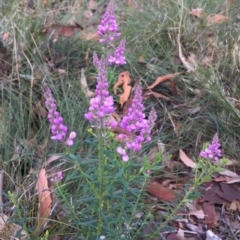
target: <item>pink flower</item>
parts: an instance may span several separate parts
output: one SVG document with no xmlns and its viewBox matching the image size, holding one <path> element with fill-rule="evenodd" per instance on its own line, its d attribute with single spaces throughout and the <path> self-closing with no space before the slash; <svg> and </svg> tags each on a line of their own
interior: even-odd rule
<svg viewBox="0 0 240 240">
<path fill-rule="evenodd" d="M 73 141 L 76 137 L 76 132 L 71 132 L 69 135 L 69 136 L 66 141 L 67 142 L 65 142 L 67 146 L 72 146 L 74 143 L 74 141 Z"/>
<path fill-rule="evenodd" d="M 99 26 L 98 27 L 98 35 L 102 36 L 103 38 L 100 39 L 100 43 L 109 43 L 113 42 L 115 38 L 119 37 L 121 35 L 118 31 L 118 27 L 114 13 L 114 9 L 113 4 L 111 1 L 108 5 L 108 6 Z"/>
<path fill-rule="evenodd" d="M 218 161 L 222 156 L 221 151 L 221 146 L 219 142 L 218 136 L 219 135 L 215 134 L 212 141 L 205 150 L 200 152 L 200 157 L 205 158 L 203 159 L 208 159 L 214 162 Z"/>
<path fill-rule="evenodd" d="M 53 178 L 51 178 L 51 182 L 57 181 L 58 179 L 58 181 L 63 179 L 62 171 L 58 171 L 60 172 L 57 172 L 57 176 Z"/>
<path fill-rule="evenodd" d="M 91 122 L 91 121 L 95 121 L 99 122 L 114 111 L 114 106 L 113 97 L 109 95 L 108 88 L 106 65 L 107 65 L 105 59 L 98 59 L 96 53 L 94 53 L 93 60 L 94 65 L 97 67 L 98 71 L 97 80 L 97 84 L 95 92 L 95 97 L 93 97 L 90 101 L 90 103 L 89 112 L 85 114 L 85 118 Z"/>
<path fill-rule="evenodd" d="M 154 127 L 157 116 L 156 112 L 154 108 L 152 108 L 149 114 L 148 120 L 144 118 L 146 117 L 145 116 L 143 112 L 144 111 L 144 107 L 142 103 L 142 90 L 140 86 L 138 86 L 135 91 L 134 97 L 133 97 L 131 105 L 127 113 L 122 119 L 120 123 L 120 127 L 121 127 L 131 133 L 133 133 L 132 134 L 131 138 L 123 134 L 121 134 L 121 139 L 125 140 L 125 144 L 124 153 L 120 152 L 121 146 L 117 151 L 118 153 L 123 156 L 128 156 L 125 149 L 129 149 L 131 151 L 137 152 L 141 150 L 142 144 L 151 140 L 151 136 L 150 135 L 153 128 Z"/>
<path fill-rule="evenodd" d="M 108 61 L 111 64 L 115 64 L 119 66 L 122 65 L 126 64 L 124 53 L 125 53 L 125 39 L 122 39 L 119 44 L 119 45 L 116 49 L 114 53 L 114 54 L 109 56 Z"/>
<path fill-rule="evenodd" d="M 129 157 L 126 153 L 125 149 L 121 148 L 123 147 L 119 147 L 116 149 L 118 153 L 122 156 L 122 160 L 125 162 L 129 161 Z"/>
<path fill-rule="evenodd" d="M 68 127 L 64 125 L 64 120 L 63 118 L 57 110 L 57 106 L 55 100 L 52 95 L 50 88 L 46 87 L 44 87 L 44 91 L 45 105 L 48 110 L 48 119 L 51 125 L 51 130 L 52 134 L 51 138 L 52 140 L 56 140 L 62 142 L 66 139 L 67 134 L 68 130 Z M 69 136 L 66 142 L 65 143 L 69 146 L 73 145 L 73 140 L 76 136 L 76 133 L 74 132 L 75 133 L 75 137 Z"/>
</svg>

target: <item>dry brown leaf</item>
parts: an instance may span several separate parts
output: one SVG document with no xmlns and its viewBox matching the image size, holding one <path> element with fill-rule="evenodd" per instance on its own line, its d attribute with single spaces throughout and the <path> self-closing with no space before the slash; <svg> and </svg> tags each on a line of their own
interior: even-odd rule
<svg viewBox="0 0 240 240">
<path fill-rule="evenodd" d="M 145 100 L 151 97 L 152 96 L 154 96 L 156 98 L 160 98 L 170 101 L 170 100 L 171 99 L 166 96 L 162 94 L 155 92 L 152 91 L 148 89 L 144 89 L 143 92 L 142 96 L 144 100 Z"/>
<path fill-rule="evenodd" d="M 0 239 L 19 239 L 14 237 L 17 235 L 15 234 L 20 233 L 21 235 L 21 239 L 23 240 L 27 240 L 27 234 L 25 230 L 19 225 L 14 223 L 7 223 L 8 217 L 8 216 L 4 214 L 0 214 Z"/>
<path fill-rule="evenodd" d="M 228 178 L 223 176 L 220 176 L 213 179 L 215 182 L 226 182 Z"/>
<path fill-rule="evenodd" d="M 222 23 L 223 22 L 228 21 L 228 17 L 220 14 L 215 14 L 217 15 L 209 15 L 207 18 L 207 22 L 210 24 Z"/>
<path fill-rule="evenodd" d="M 197 17 L 198 18 L 202 18 L 202 10 L 203 12 L 202 8 L 195 8 L 197 9 L 192 9 L 189 13 L 192 15 Z"/>
<path fill-rule="evenodd" d="M 8 218 L 8 216 L 4 214 L 1 214 L 0 217 L 0 233 L 1 233 L 5 226 L 7 222 Z"/>
<path fill-rule="evenodd" d="M 204 202 L 203 205 L 203 210 L 205 214 L 205 218 L 204 220 L 205 224 L 206 224 L 211 228 L 216 227 L 218 224 L 217 213 L 216 215 L 215 207 L 214 205 L 209 203 L 210 202 Z"/>
<path fill-rule="evenodd" d="M 236 211 L 237 209 L 239 213 L 240 211 L 240 202 L 238 200 L 234 200 L 230 205 L 229 210 Z"/>
<path fill-rule="evenodd" d="M 235 200 L 240 200 L 240 192 L 238 187 L 237 184 L 228 184 L 225 182 L 216 182 L 212 181 L 208 183 L 205 184 L 209 185 L 206 189 L 206 191 L 202 200 L 200 201 L 206 201 L 212 204 L 223 204 L 230 205 L 228 204 Z"/>
<path fill-rule="evenodd" d="M 234 178 L 229 178 L 225 179 L 228 181 L 225 181 L 229 184 L 237 183 L 240 182 L 240 177 L 232 177 Z"/>
<path fill-rule="evenodd" d="M 147 191 L 155 196 L 159 199 L 165 201 L 171 201 L 176 199 L 176 197 L 174 191 L 171 189 L 164 187 L 162 184 L 155 181 L 151 181 L 147 186 Z"/>
<path fill-rule="evenodd" d="M 213 230 L 207 230 L 206 233 L 206 238 L 207 236 L 206 240 L 224 240 L 220 238 L 216 235 L 216 234 L 211 231 Z"/>
<path fill-rule="evenodd" d="M 19 45 L 20 50 L 22 50 L 22 52 L 25 48 L 25 44 L 22 42 L 20 42 Z"/>
<path fill-rule="evenodd" d="M 3 42 L 7 41 L 8 37 L 9 39 L 10 33 L 9 32 L 5 32 L 2 37 L 2 40 Z"/>
<path fill-rule="evenodd" d="M 131 79 L 128 71 L 123 72 L 119 73 L 117 82 L 115 84 L 113 88 L 114 93 L 116 96 L 117 92 L 117 88 L 123 85 L 124 84 L 125 84 L 129 85 L 131 81 Z"/>
<path fill-rule="evenodd" d="M 56 69 L 54 70 L 63 75 L 67 75 L 67 74 L 66 70 L 62 69 L 57 69 L 59 68 Z"/>
<path fill-rule="evenodd" d="M 63 156 L 59 155 L 54 155 L 50 157 L 49 157 L 46 162 L 46 166 L 47 165 L 61 158 Z"/>
<path fill-rule="evenodd" d="M 132 0 L 127 0 L 127 4 L 129 7 L 133 7 L 133 3 Z"/>
<path fill-rule="evenodd" d="M 192 66 L 197 67 L 197 64 L 196 55 L 192 53 L 189 53 L 188 57 L 187 58 L 188 61 Z"/>
<path fill-rule="evenodd" d="M 84 31 L 83 33 L 82 31 L 80 38 L 85 40 L 88 41 L 98 41 L 100 38 L 97 32 L 88 32 Z"/>
<path fill-rule="evenodd" d="M 124 103 L 123 110 L 122 108 L 123 115 L 127 114 L 129 108 L 131 107 L 133 96 L 132 96 Z M 131 92 L 135 92 L 135 91 L 137 87 L 140 83 L 140 78 L 137 78 L 135 82 L 133 88 L 132 86 Z"/>
<path fill-rule="evenodd" d="M 80 82 L 81 88 L 84 92 L 86 97 L 89 98 L 93 96 L 94 94 L 95 93 L 89 90 L 85 74 L 83 67 L 81 70 L 81 75 Z"/>
<path fill-rule="evenodd" d="M 207 68 L 212 65 L 213 61 L 213 56 L 205 56 L 202 60 L 202 65 L 206 68 Z"/>
<path fill-rule="evenodd" d="M 125 103 L 122 110 L 123 114 L 124 115 L 128 113 L 128 109 L 131 107 L 132 101 L 132 97 L 130 97 Z"/>
<path fill-rule="evenodd" d="M 193 209 L 189 211 L 189 215 L 193 215 L 197 218 L 200 219 L 204 219 L 205 215 L 203 211 L 204 210 Z"/>
<path fill-rule="evenodd" d="M 180 227 L 176 236 L 178 239 L 179 240 L 185 240 L 184 232 Z"/>
<path fill-rule="evenodd" d="M 129 85 L 125 85 L 127 84 L 123 85 L 124 92 L 121 94 L 119 94 L 119 102 L 121 106 L 121 108 L 122 108 L 124 104 L 128 99 L 128 98 L 130 95 L 132 87 Z"/>
<path fill-rule="evenodd" d="M 164 82 L 167 81 L 171 80 L 171 78 L 175 76 L 180 74 L 181 73 L 176 73 L 174 74 L 168 74 L 157 78 L 154 83 L 149 86 L 148 85 L 148 89 L 152 89 L 153 88 L 159 84 Z"/>
<path fill-rule="evenodd" d="M 122 108 L 123 106 L 127 101 L 130 95 L 132 87 L 129 85 L 131 81 L 131 79 L 128 71 L 124 71 L 126 72 L 121 72 L 118 76 L 118 80 L 115 84 L 113 88 L 114 94 L 117 94 L 117 88 L 121 86 L 122 86 L 123 92 L 124 93 L 119 94 L 119 102 Z"/>
<path fill-rule="evenodd" d="M 210 25 L 211 24 L 221 23 L 225 21 L 228 21 L 228 17 L 224 15 L 220 14 L 212 14 L 207 16 L 207 21 Z M 199 18 L 204 18 L 203 13 L 203 12 L 202 8 L 195 8 L 197 9 L 193 9 L 189 12 L 190 14 Z"/>
<path fill-rule="evenodd" d="M 50 3 L 47 3 L 50 1 L 47 0 L 43 0 L 43 5 L 46 6 Z"/>
<path fill-rule="evenodd" d="M 232 177 L 239 177 L 237 174 L 229 170 L 225 169 L 224 171 L 219 172 L 220 174 L 225 176 Z"/>
<path fill-rule="evenodd" d="M 90 0 L 88 4 L 88 8 L 91 10 L 96 10 L 97 8 L 97 2 L 94 0 Z"/>
<path fill-rule="evenodd" d="M 50 26 L 43 30 L 44 34 L 46 32 L 53 35 L 54 36 L 58 36 L 71 37 L 76 33 L 80 31 L 83 31 L 83 27 L 77 23 L 75 23 L 75 26 L 70 26 L 66 25 L 66 26 L 58 24 L 54 24 Z"/>
<path fill-rule="evenodd" d="M 147 155 L 147 159 L 149 163 L 153 163 L 154 160 L 159 152 L 159 150 L 158 145 L 153 145 L 150 149 Z"/>
<path fill-rule="evenodd" d="M 224 15 L 220 14 L 210 14 L 212 15 L 208 15 L 206 19 L 209 24 L 214 24 L 221 23 L 227 21 L 228 21 L 228 17 Z M 195 8 L 197 9 L 193 9 L 189 12 L 190 14 L 199 18 L 206 18 L 203 16 L 203 12 L 202 8 Z"/>
<path fill-rule="evenodd" d="M 38 100 L 38 101 L 35 107 L 34 106 L 34 111 L 38 116 L 42 118 L 46 118 L 47 117 L 47 113 L 46 109 L 42 106 L 42 104 L 40 100 Z"/>
<path fill-rule="evenodd" d="M 116 126 L 118 127 L 112 127 L 111 129 L 114 133 L 123 134 L 127 136 L 131 136 L 131 133 L 126 130 L 125 129 L 120 127 L 121 126 Z"/>
<path fill-rule="evenodd" d="M 177 233 L 170 233 L 169 235 L 168 233 L 167 240 L 179 240 L 178 236 L 177 238 Z"/>
<path fill-rule="evenodd" d="M 51 209 L 52 200 L 49 187 L 47 178 L 46 169 L 44 168 L 42 168 L 39 174 L 36 188 L 38 193 L 39 208 L 38 217 L 38 225 L 37 229 L 39 230 L 45 224 L 47 219 L 45 219 L 49 216 Z"/>
<path fill-rule="evenodd" d="M 184 151 L 180 149 L 179 152 L 179 157 L 184 164 L 188 167 L 192 168 L 196 168 L 196 166 L 197 166 L 195 162 L 194 162 L 186 155 Z"/>
<path fill-rule="evenodd" d="M 143 57 L 141 55 L 138 59 L 138 62 L 141 63 L 145 63 L 145 61 Z"/>
</svg>

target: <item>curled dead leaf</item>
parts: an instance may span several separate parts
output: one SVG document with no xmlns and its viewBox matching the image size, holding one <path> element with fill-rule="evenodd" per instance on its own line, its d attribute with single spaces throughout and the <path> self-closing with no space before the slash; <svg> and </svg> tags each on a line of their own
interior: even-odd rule
<svg viewBox="0 0 240 240">
<path fill-rule="evenodd" d="M 231 171 L 227 169 L 226 169 L 223 171 L 219 172 L 220 174 L 225 176 L 232 177 L 239 177 L 239 175 L 238 175 L 234 172 Z"/>
<path fill-rule="evenodd" d="M 144 89 L 143 92 L 142 96 L 144 100 L 145 100 L 151 97 L 152 96 L 154 96 L 156 98 L 160 98 L 170 101 L 170 98 L 162 94 L 155 92 L 152 91 L 148 89 Z"/>
<path fill-rule="evenodd" d="M 202 8 L 197 8 L 195 9 L 191 9 L 191 11 L 189 13 L 192 15 L 197 17 L 198 18 L 202 18 L 202 10 L 203 12 Z"/>
<path fill-rule="evenodd" d="M 138 59 L 138 62 L 141 63 L 145 63 L 145 61 L 143 57 L 141 55 Z"/>
<path fill-rule="evenodd" d="M 229 210 L 233 211 L 237 211 L 237 209 L 239 213 L 240 211 L 240 202 L 238 200 L 234 200 L 230 205 Z"/>
<path fill-rule="evenodd" d="M 228 17 L 220 14 L 215 14 L 217 15 L 210 15 L 207 17 L 207 21 L 209 24 L 213 24 L 220 23 L 228 21 Z"/>
<path fill-rule="evenodd" d="M 204 210 L 193 209 L 189 211 L 189 215 L 193 215 L 197 218 L 200 219 L 204 219 L 205 215 L 203 211 Z"/>
<path fill-rule="evenodd" d="M 111 128 L 114 133 L 123 134 L 130 137 L 131 135 L 131 133 L 124 129 L 119 126 L 115 127 L 113 127 Z"/>
<path fill-rule="evenodd" d="M 8 216 L 4 214 L 1 214 L 0 217 L 0 233 L 1 233 L 5 226 L 7 222 L 8 218 Z"/>
<path fill-rule="evenodd" d="M 115 96 L 117 93 L 117 88 L 123 85 L 124 83 L 128 85 L 130 84 L 131 80 L 130 76 L 128 71 L 123 72 L 119 73 L 117 82 L 114 85 L 113 89 Z"/>
<path fill-rule="evenodd" d="M 34 106 L 34 111 L 38 116 L 42 118 L 46 118 L 47 117 L 47 113 L 46 109 L 42 106 L 42 104 L 40 100 L 38 100 L 38 101 L 35 107 Z"/>
<path fill-rule="evenodd" d="M 171 201 L 176 199 L 176 197 L 174 191 L 171 189 L 164 187 L 163 184 L 159 183 L 155 181 L 151 181 L 147 186 L 147 191 L 155 196 L 159 199 L 165 201 Z"/>
<path fill-rule="evenodd" d="M 221 23 L 227 21 L 228 21 L 228 17 L 224 15 L 220 14 L 211 14 L 207 16 L 206 19 L 209 24 L 214 24 Z M 195 8 L 197 9 L 192 9 L 189 13 L 192 15 L 197 17 L 198 18 L 203 18 L 205 19 L 204 15 L 203 17 L 203 12 L 202 8 Z"/>
<path fill-rule="evenodd" d="M 95 93 L 89 90 L 85 74 L 83 67 L 81 70 L 81 75 L 80 82 L 81 88 L 84 92 L 86 97 L 88 98 L 93 96 L 94 94 Z"/>
<path fill-rule="evenodd" d="M 205 56 L 202 60 L 202 65 L 206 68 L 207 68 L 212 65 L 213 61 L 213 56 Z"/>
<path fill-rule="evenodd" d="M 88 8 L 91 10 L 96 10 L 97 8 L 97 2 L 94 0 L 90 0 L 88 4 Z"/>
<path fill-rule="evenodd" d="M 63 156 L 59 155 L 55 155 L 51 156 L 47 159 L 46 164 L 47 165 L 61 158 Z"/>
<path fill-rule="evenodd" d="M 128 109 L 131 107 L 132 101 L 132 97 L 130 97 L 125 103 L 123 107 L 123 115 L 127 114 L 128 113 Z"/>
<path fill-rule="evenodd" d="M 60 74 L 64 75 L 68 75 L 67 74 L 66 70 L 57 68 L 54 70 L 56 71 Z"/>
<path fill-rule="evenodd" d="M 179 152 L 179 157 L 184 164 L 188 167 L 192 168 L 196 168 L 196 166 L 197 166 L 195 162 L 194 162 L 186 155 L 184 151 L 180 149 Z"/>
<path fill-rule="evenodd" d="M 194 67 L 195 68 L 197 68 L 197 62 L 196 58 L 197 58 L 195 54 L 193 53 L 189 53 L 188 57 L 187 58 L 188 61 L 190 65 Z"/>
<path fill-rule="evenodd" d="M 164 82 L 167 81 L 171 80 L 171 78 L 175 76 L 180 74 L 181 73 L 177 73 L 173 74 L 168 74 L 157 78 L 154 83 L 147 87 L 150 89 L 151 89 L 158 85 L 159 84 Z"/>
<path fill-rule="evenodd" d="M 210 202 L 204 202 L 203 205 L 203 209 L 205 216 L 204 222 L 208 225 L 208 227 L 212 228 L 217 226 L 218 224 L 217 213 L 216 215 L 215 207 L 214 205 L 209 203 Z"/>
<path fill-rule="evenodd" d="M 43 33 L 49 33 L 50 35 L 57 36 L 71 37 L 76 33 L 80 31 L 83 31 L 83 27 L 79 24 L 77 23 L 76 22 L 74 26 L 66 25 L 54 24 L 42 30 Z"/>
<path fill-rule="evenodd" d="M 180 227 L 176 236 L 178 240 L 185 240 L 186 239 L 185 236 L 184 232 Z"/>
<path fill-rule="evenodd" d="M 119 102 L 122 108 L 123 106 L 127 101 L 130 95 L 132 87 L 129 85 L 131 81 L 131 79 L 128 71 L 124 71 L 126 72 L 122 72 L 118 75 L 118 79 L 113 88 L 114 94 L 117 94 L 117 88 L 121 86 L 122 86 L 123 91 L 120 95 L 119 93 Z"/>
<path fill-rule="evenodd" d="M 9 39 L 10 33 L 9 32 L 5 32 L 2 37 L 2 41 L 5 41 L 3 42 L 7 41 L 8 37 Z"/>
<path fill-rule="evenodd" d="M 97 32 L 85 31 L 84 30 L 81 34 L 80 38 L 87 41 L 98 41 L 100 38 Z"/>
<path fill-rule="evenodd" d="M 44 168 L 42 168 L 39 174 L 37 184 L 36 189 L 38 193 L 39 208 L 38 217 L 38 225 L 37 229 L 40 230 L 45 224 L 47 220 L 47 217 L 50 215 L 51 209 L 52 200 L 49 187 L 47 178 L 46 169 Z"/>
<path fill-rule="evenodd" d="M 234 177 L 232 178 L 226 178 L 227 183 L 230 184 L 236 183 L 240 182 L 240 177 Z"/>
<path fill-rule="evenodd" d="M 131 89 L 132 87 L 129 85 L 123 85 L 124 92 L 123 93 L 119 95 L 119 102 L 121 106 L 121 108 L 122 108 L 124 104 L 128 99 L 129 95 L 130 97 Z"/>
</svg>

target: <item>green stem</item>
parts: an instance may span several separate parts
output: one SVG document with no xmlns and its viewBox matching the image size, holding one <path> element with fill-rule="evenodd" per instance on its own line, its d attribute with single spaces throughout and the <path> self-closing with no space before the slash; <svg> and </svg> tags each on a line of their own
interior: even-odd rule
<svg viewBox="0 0 240 240">
<path fill-rule="evenodd" d="M 98 167 L 98 180 L 99 184 L 98 191 L 98 222 L 97 231 L 97 235 L 100 236 L 102 229 L 103 222 L 102 217 L 103 201 L 104 197 L 103 186 L 103 175 L 104 155 L 103 151 L 104 147 L 104 139 L 103 137 L 104 131 L 102 127 L 99 130 L 98 139 L 99 139 L 98 146 L 98 154 L 99 158 Z M 102 126 L 102 122 L 101 125 Z"/>
</svg>

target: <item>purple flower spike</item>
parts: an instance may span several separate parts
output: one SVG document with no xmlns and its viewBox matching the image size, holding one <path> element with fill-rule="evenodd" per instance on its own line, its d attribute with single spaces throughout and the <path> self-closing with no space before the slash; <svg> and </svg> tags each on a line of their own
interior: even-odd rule
<svg viewBox="0 0 240 240">
<path fill-rule="evenodd" d="M 124 53 L 125 53 L 125 41 L 126 43 L 125 39 L 122 39 L 119 44 L 119 45 L 116 49 L 114 53 L 114 54 L 109 56 L 108 61 L 111 64 L 115 64 L 119 66 L 122 65 L 126 64 Z"/>
<path fill-rule="evenodd" d="M 52 140 L 56 140 L 62 142 L 66 139 L 66 137 L 68 130 L 67 126 L 64 125 L 64 120 L 63 118 L 57 110 L 57 106 L 54 98 L 53 98 L 51 90 L 47 87 L 45 87 L 44 90 L 45 105 L 48 110 L 48 119 L 51 125 L 51 130 L 52 134 L 51 138 Z M 75 132 L 71 132 L 66 142 L 66 145 L 70 146 L 73 145 L 73 140 L 76 136 L 76 134 Z"/>
<path fill-rule="evenodd" d="M 219 142 L 219 139 L 217 134 L 215 134 L 212 141 L 205 150 L 200 152 L 200 157 L 205 158 L 203 159 L 208 159 L 215 163 L 216 162 L 222 157 L 221 150 L 221 146 Z"/>
<path fill-rule="evenodd" d="M 119 37 L 121 35 L 118 31 L 118 25 L 117 25 L 114 13 L 114 9 L 113 4 L 111 1 L 108 5 L 108 6 L 99 26 L 98 27 L 98 35 L 102 36 L 103 38 L 100 39 L 100 43 L 108 43 L 106 44 L 113 42 L 115 38 Z"/>
<path fill-rule="evenodd" d="M 117 148 L 117 152 L 122 156 L 123 161 L 127 160 L 126 156 L 129 157 L 126 153 L 126 149 L 136 152 L 140 151 L 143 143 L 151 140 L 151 136 L 150 135 L 153 128 L 154 127 L 157 116 L 156 112 L 154 108 L 152 108 L 149 114 L 148 120 L 145 119 L 145 116 L 143 112 L 144 108 L 143 104 L 142 103 L 142 90 L 140 86 L 137 86 L 130 108 L 128 109 L 128 113 L 122 119 L 121 124 L 120 122 L 120 127 L 126 130 L 132 134 L 131 138 L 123 134 L 120 134 L 122 140 L 125 141 L 125 148 L 121 147 Z"/>
<path fill-rule="evenodd" d="M 144 107 L 142 103 L 142 90 L 140 86 L 137 86 L 134 97 L 133 96 L 131 107 L 128 109 L 128 113 L 122 119 L 120 126 L 121 127 L 129 132 L 135 132 L 139 131 L 146 122 L 144 122 L 144 118 L 145 116 L 143 113 Z"/>
<path fill-rule="evenodd" d="M 93 61 L 94 65 L 97 67 L 98 71 L 97 80 L 97 84 L 95 92 L 95 97 L 93 97 L 90 101 L 90 103 L 89 112 L 85 114 L 85 118 L 91 122 L 91 121 L 95 121 L 100 122 L 100 120 L 105 118 L 114 111 L 114 104 L 113 97 L 109 95 L 108 88 L 107 74 L 106 67 L 106 60 L 103 58 L 99 60 L 94 52 Z"/>
</svg>

